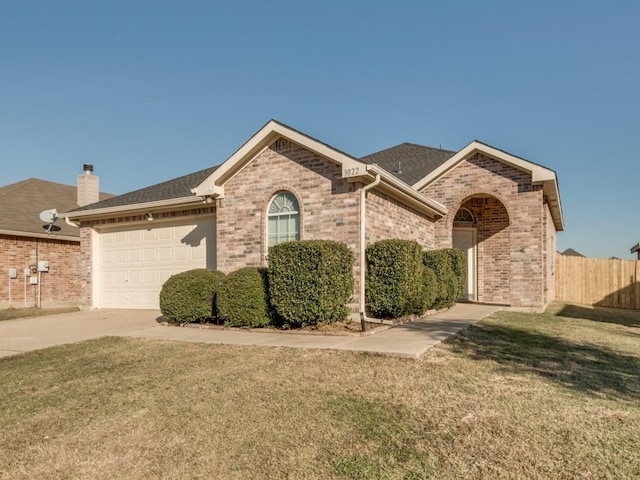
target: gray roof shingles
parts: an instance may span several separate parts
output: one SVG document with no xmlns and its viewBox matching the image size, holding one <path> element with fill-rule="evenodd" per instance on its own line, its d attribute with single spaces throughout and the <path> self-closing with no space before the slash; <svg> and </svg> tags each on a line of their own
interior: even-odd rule
<svg viewBox="0 0 640 480">
<path fill-rule="evenodd" d="M 29 178 L 20 182 L 0 187 L 0 229 L 9 232 L 13 232 L 17 235 L 32 234 L 47 234 L 44 222 L 39 219 L 40 212 L 50 209 L 56 209 L 59 214 L 77 207 L 77 187 L 33 178 Z M 56 231 L 51 234 L 50 238 L 56 238 L 56 236 L 79 237 L 79 229 L 68 225 L 63 220 L 59 220 L 55 223 Z M 100 198 L 105 199 L 112 195 L 105 193 L 100 193 Z"/>
<path fill-rule="evenodd" d="M 409 185 L 415 183 L 455 154 L 456 152 L 408 143 L 406 143 L 362 157 L 360 161 L 370 164 L 377 164 Z M 171 180 L 101 201 L 72 210 L 69 213 L 147 203 L 157 201 L 188 197 L 193 195 L 191 189 L 197 186 L 216 170 L 217 166 L 215 166 Z M 399 162 L 401 170 L 397 171 Z"/>
<path fill-rule="evenodd" d="M 215 166 L 174 179 L 134 191 L 117 196 L 72 210 L 71 212 L 78 212 L 90 210 L 140 204 L 163 200 L 193 196 L 191 189 L 197 186 L 216 170 L 217 166 Z"/>
<path fill-rule="evenodd" d="M 381 151 L 367 155 L 358 160 L 370 164 L 376 164 L 406 183 L 412 185 L 437 168 L 457 152 L 409 143 L 404 143 Z"/>
</svg>

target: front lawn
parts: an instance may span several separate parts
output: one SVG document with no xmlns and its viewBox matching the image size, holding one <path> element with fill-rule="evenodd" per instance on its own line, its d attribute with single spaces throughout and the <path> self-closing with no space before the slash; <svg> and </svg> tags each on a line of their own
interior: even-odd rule
<svg viewBox="0 0 640 480">
<path fill-rule="evenodd" d="M 557 308 L 558 315 L 498 313 L 434 349 L 418 361 L 352 353 L 212 345 L 113 338 L 100 339 L 0 360 L 0 478 L 148 479 L 167 478 L 245 479 L 249 478 L 460 479 L 513 478 L 542 479 L 623 479 L 640 477 L 640 312 L 621 312 L 574 307 Z"/>
</svg>

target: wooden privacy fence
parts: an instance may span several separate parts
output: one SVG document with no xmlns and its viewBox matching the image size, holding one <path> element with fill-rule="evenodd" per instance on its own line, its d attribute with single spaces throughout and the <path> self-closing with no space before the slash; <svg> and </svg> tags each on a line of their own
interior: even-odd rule
<svg viewBox="0 0 640 480">
<path fill-rule="evenodd" d="M 602 259 L 583 257 L 556 255 L 555 285 L 556 289 L 555 294 L 557 300 L 584 304 L 633 309 L 640 309 L 640 261 L 612 259 Z"/>
</svg>

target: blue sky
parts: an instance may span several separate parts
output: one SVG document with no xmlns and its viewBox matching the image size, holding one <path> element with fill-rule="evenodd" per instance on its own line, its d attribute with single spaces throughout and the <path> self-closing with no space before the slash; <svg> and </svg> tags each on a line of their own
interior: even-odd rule
<svg viewBox="0 0 640 480">
<path fill-rule="evenodd" d="M 201 1 L 0 1 L 0 185 L 35 177 L 73 185 L 83 163 L 93 163 L 103 191 L 120 194 L 221 163 L 272 117 L 357 157 L 407 141 L 457 151 L 475 138 L 557 171 L 567 229 L 559 235 L 559 249 L 573 248 L 589 256 L 631 258 L 629 248 L 640 240 L 638 201 L 640 170 L 635 144 L 640 132 L 640 1 L 462 1 L 440 2 L 414 1 L 247 1 L 223 2 Z"/>
</svg>

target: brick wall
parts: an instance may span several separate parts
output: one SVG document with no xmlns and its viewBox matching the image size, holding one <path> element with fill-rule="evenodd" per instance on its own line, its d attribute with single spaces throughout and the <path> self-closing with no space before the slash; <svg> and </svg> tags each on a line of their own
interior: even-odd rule
<svg viewBox="0 0 640 480">
<path fill-rule="evenodd" d="M 545 304 L 549 303 L 555 299 L 555 257 L 557 249 L 557 234 L 550 210 L 546 204 L 543 206 L 544 214 L 544 256 L 543 260 L 545 267 L 545 273 L 544 296 Z"/>
<path fill-rule="evenodd" d="M 0 304 L 0 308 L 6 308 L 10 307 L 9 296 L 9 282 L 11 286 L 11 303 L 13 307 L 20 308 L 25 307 L 25 279 L 24 270 L 32 266 L 36 266 L 38 260 L 49 262 L 49 271 L 41 274 L 40 296 L 42 308 L 47 308 L 61 306 L 77 306 L 81 304 L 80 269 L 80 244 L 76 242 L 5 235 L 0 235 Z M 32 307 L 37 305 L 38 286 L 30 284 L 27 277 L 26 300 L 26 307 Z M 17 268 L 18 274 L 18 279 L 9 279 L 9 268 Z M 37 277 L 37 272 L 32 274 Z"/>
<path fill-rule="evenodd" d="M 370 244 L 380 240 L 397 238 L 414 240 L 421 244 L 424 249 L 434 249 L 434 221 L 425 215 L 412 209 L 383 193 L 371 190 L 367 192 L 366 207 L 366 245 Z"/>
<path fill-rule="evenodd" d="M 485 302 L 503 304 L 510 304 L 510 241 L 509 218 L 506 208 L 500 201 L 493 197 L 482 196 L 468 199 L 462 206 L 471 212 L 475 221 L 477 248 L 477 257 L 484 260 L 477 262 L 477 300 Z"/>
<path fill-rule="evenodd" d="M 225 184 L 225 198 L 217 200 L 217 249 L 218 269 L 226 273 L 245 266 L 262 266 L 266 264 L 267 248 L 266 236 L 267 210 L 270 200 L 279 191 L 290 191 L 296 196 L 300 209 L 300 238 L 304 240 L 319 239 L 330 239 L 344 243 L 353 250 L 356 257 L 354 272 L 356 280 L 355 292 L 359 291 L 357 286 L 360 265 L 358 257 L 359 241 L 359 195 L 355 185 L 342 178 L 340 165 L 325 159 L 288 140 L 280 139 L 259 154 L 241 171 Z M 357 303 L 357 293 L 353 299 Z"/>
<path fill-rule="evenodd" d="M 492 202 L 497 201 L 505 207 L 504 212 L 500 209 L 484 213 L 490 217 L 495 214 L 497 223 L 484 232 L 478 232 L 479 238 L 481 233 L 487 237 L 478 247 L 478 287 L 483 286 L 483 290 L 479 290 L 479 301 L 507 303 L 516 306 L 537 306 L 545 303 L 543 294 L 545 269 L 543 261 L 544 240 L 542 187 L 532 184 L 530 174 L 481 154 L 477 154 L 461 162 L 456 167 L 421 192 L 445 205 L 449 211 L 448 215 L 435 224 L 435 248 L 451 247 L 453 218 L 460 207 L 473 197 L 487 198 Z M 504 223 L 504 213 L 508 216 L 508 226 L 502 226 L 495 235 L 490 232 Z M 507 282 L 505 270 L 507 254 L 509 274 Z M 497 255 L 500 260 L 499 265 L 493 265 Z M 498 280 L 493 279 L 497 273 Z"/>
</svg>

